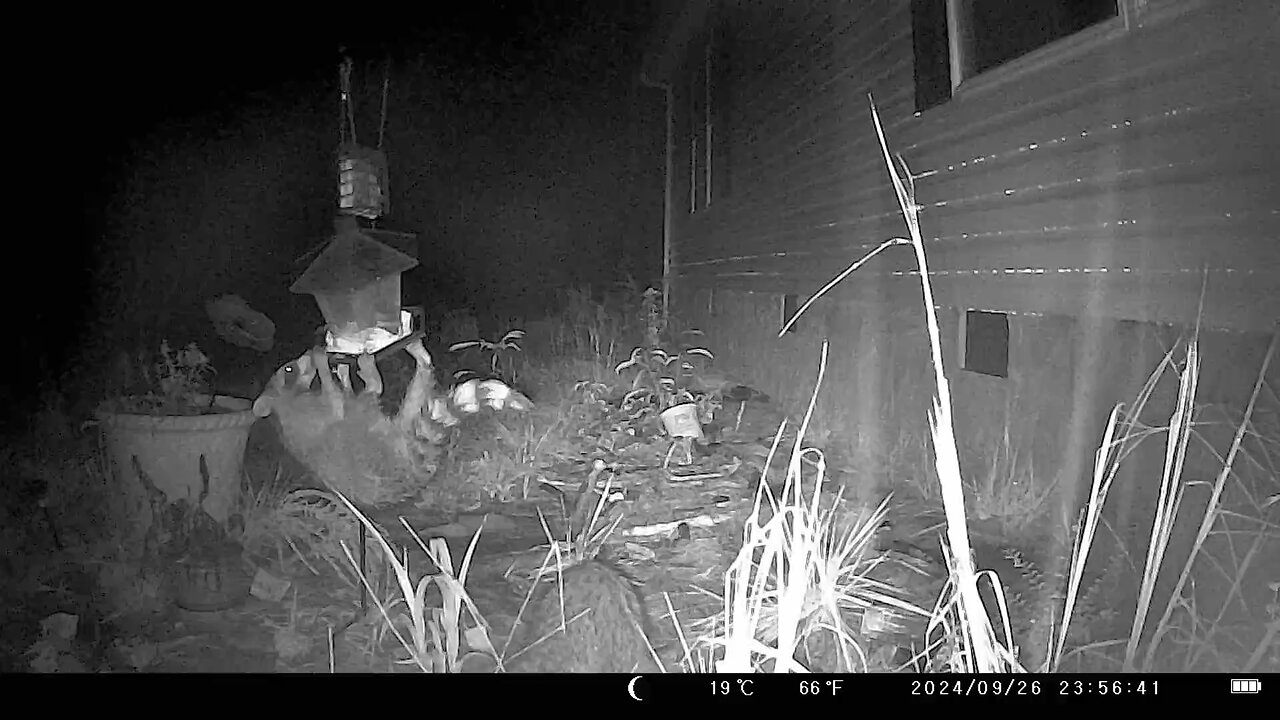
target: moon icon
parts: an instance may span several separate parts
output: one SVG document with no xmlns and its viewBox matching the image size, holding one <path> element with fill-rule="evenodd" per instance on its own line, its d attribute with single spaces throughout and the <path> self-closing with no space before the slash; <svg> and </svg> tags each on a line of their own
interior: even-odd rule
<svg viewBox="0 0 1280 720">
<path fill-rule="evenodd" d="M 642 679 L 642 676 L 634 676 L 629 682 L 627 686 L 627 691 L 630 697 L 638 702 L 643 700 L 637 695 L 636 688 L 637 683 Z"/>
</svg>

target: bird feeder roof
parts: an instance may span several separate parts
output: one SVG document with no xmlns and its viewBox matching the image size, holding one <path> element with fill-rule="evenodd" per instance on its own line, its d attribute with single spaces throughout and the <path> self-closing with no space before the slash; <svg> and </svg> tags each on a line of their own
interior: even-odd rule
<svg viewBox="0 0 1280 720">
<path fill-rule="evenodd" d="M 324 294 L 348 292 L 365 287 L 387 277 L 400 274 L 418 265 L 417 260 L 355 229 L 339 232 L 291 287 L 291 292 L 298 294 Z"/>
</svg>

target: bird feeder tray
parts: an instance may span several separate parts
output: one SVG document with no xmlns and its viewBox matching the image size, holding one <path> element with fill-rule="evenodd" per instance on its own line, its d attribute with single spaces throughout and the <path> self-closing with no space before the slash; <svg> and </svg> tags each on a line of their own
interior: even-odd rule
<svg viewBox="0 0 1280 720">
<path fill-rule="evenodd" d="M 350 336 L 341 337 L 334 334 L 332 330 L 326 331 L 325 344 L 325 351 L 334 356 L 333 363 L 355 364 L 356 356 L 364 354 L 380 355 L 401 349 L 414 339 L 426 337 L 422 328 L 425 322 L 425 316 L 422 308 L 418 306 L 402 308 L 400 329 L 397 334 L 383 328 L 377 328 Z"/>
</svg>

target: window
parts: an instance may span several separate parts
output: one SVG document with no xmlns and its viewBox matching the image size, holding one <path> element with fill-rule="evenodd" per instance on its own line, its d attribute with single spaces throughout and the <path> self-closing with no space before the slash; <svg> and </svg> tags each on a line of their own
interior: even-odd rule
<svg viewBox="0 0 1280 720">
<path fill-rule="evenodd" d="M 912 0 L 913 47 L 915 59 L 916 110 L 921 111 L 945 102 L 962 82 L 1028 55 L 1054 43 L 1109 21 L 1123 19 L 1147 0 L 945 0 Z"/>
<path fill-rule="evenodd" d="M 950 100 L 952 90 L 947 15 L 947 0 L 913 0 L 911 8 L 913 39 L 916 109 L 918 113 Z"/>
<path fill-rule="evenodd" d="M 1007 315 L 1003 313 L 969 310 L 961 316 L 960 338 L 961 360 L 961 367 L 965 370 L 996 377 L 1008 378 L 1009 327 Z"/>
<path fill-rule="evenodd" d="M 959 76 L 961 80 L 986 71 L 1102 22 L 1119 16 L 1118 0 L 1039 0 L 1033 3 L 1022 0 L 948 0 L 953 7 L 950 11 L 956 18 L 952 42 L 958 49 Z"/>
</svg>

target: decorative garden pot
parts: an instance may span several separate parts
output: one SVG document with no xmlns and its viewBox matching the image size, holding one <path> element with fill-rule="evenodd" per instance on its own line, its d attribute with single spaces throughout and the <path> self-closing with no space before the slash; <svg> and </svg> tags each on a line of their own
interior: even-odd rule
<svg viewBox="0 0 1280 720">
<path fill-rule="evenodd" d="M 699 440 L 703 438 L 703 434 L 700 422 L 698 418 L 697 405 L 693 403 L 681 403 L 663 411 L 660 416 L 667 433 L 674 438 L 691 438 Z"/>
<path fill-rule="evenodd" d="M 233 510 L 240 489 L 245 449 L 250 429 L 256 419 L 250 400 L 218 394 L 212 404 L 215 412 L 190 416 L 145 414 L 122 412 L 108 404 L 100 407 L 96 414 L 102 425 L 112 464 L 117 491 L 127 496 L 130 507 L 137 510 L 141 527 L 149 527 L 151 520 L 145 489 L 134 468 L 131 457 L 136 456 L 141 467 L 171 503 L 185 499 L 194 505 L 201 496 L 202 488 L 199 459 L 204 455 L 209 477 L 208 494 L 202 505 L 206 513 L 220 523 L 225 523 Z"/>
</svg>

